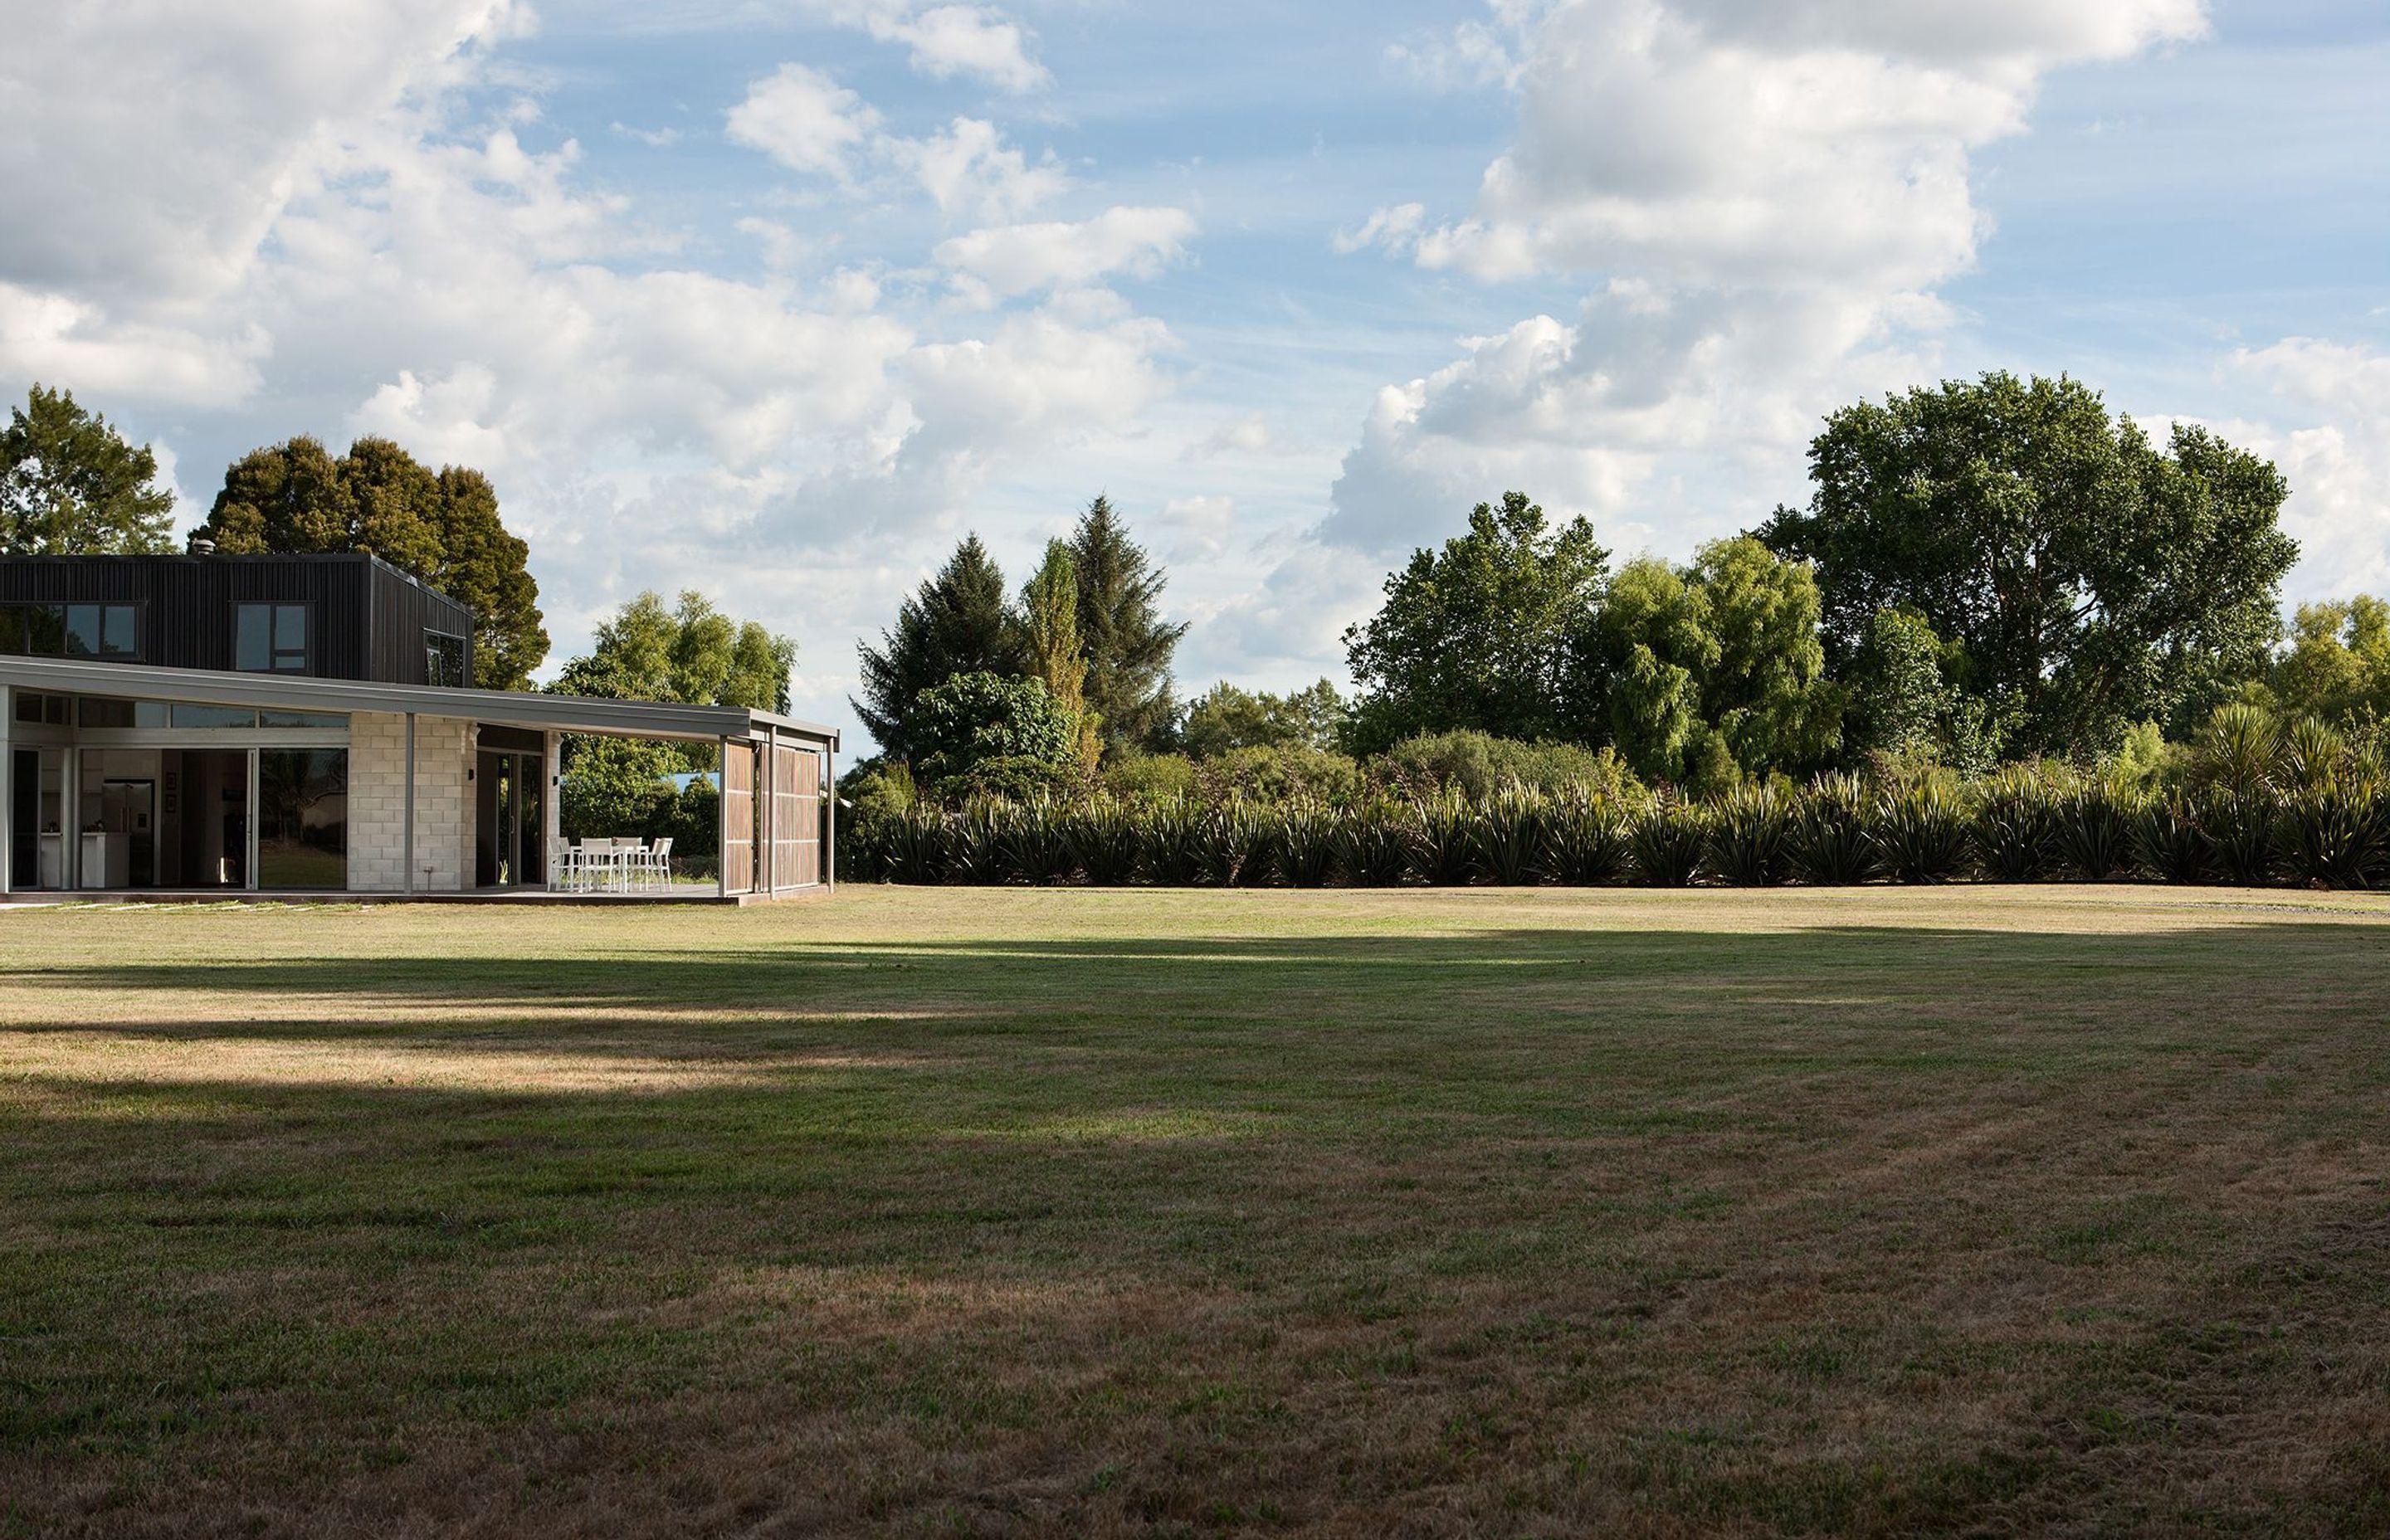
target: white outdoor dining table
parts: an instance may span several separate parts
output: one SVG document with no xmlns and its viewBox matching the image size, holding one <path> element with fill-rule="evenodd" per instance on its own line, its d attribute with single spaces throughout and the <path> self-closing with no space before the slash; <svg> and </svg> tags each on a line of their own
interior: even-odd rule
<svg viewBox="0 0 2390 1540">
<path fill-rule="evenodd" d="M 650 850 L 647 844 L 616 841 L 608 849 L 590 848 L 586 843 L 573 847 L 565 854 L 562 871 L 564 885 L 576 891 L 627 892 L 641 874 Z"/>
</svg>

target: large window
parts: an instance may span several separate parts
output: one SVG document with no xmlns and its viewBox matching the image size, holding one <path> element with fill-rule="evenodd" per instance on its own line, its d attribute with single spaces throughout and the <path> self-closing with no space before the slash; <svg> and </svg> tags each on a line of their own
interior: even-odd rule
<svg viewBox="0 0 2390 1540">
<path fill-rule="evenodd" d="M 428 630 L 425 634 L 427 658 L 426 683 L 432 687 L 463 687 L 468 682 L 465 676 L 466 647 L 464 637 Z"/>
<path fill-rule="evenodd" d="M 117 661 L 135 660 L 140 656 L 138 607 L 131 603 L 0 604 L 0 655 L 60 656 Z"/>
<path fill-rule="evenodd" d="M 302 604 L 266 603 L 242 603 L 236 606 L 236 669 L 246 672 L 307 673 L 311 669 L 308 606 Z"/>
<path fill-rule="evenodd" d="M 258 830 L 258 887 L 267 890 L 303 889 L 341 889 L 346 887 L 347 751 L 263 750 L 258 752 L 259 820 Z"/>
</svg>

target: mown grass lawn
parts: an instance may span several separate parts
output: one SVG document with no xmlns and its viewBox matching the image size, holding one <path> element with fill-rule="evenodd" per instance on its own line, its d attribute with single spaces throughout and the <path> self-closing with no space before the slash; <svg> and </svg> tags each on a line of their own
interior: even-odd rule
<svg viewBox="0 0 2390 1540">
<path fill-rule="evenodd" d="M 1129 892 L 848 889 L 831 902 L 732 912 L 418 908 L 0 912 L 0 1534 L 2350 1534 L 2390 1525 L 2390 902 L 2289 892 L 2051 887 L 1834 892 Z"/>
</svg>

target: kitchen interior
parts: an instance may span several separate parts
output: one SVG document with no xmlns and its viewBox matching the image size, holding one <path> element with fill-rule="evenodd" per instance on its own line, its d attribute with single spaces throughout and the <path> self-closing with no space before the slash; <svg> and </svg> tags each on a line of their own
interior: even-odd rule
<svg viewBox="0 0 2390 1540">
<path fill-rule="evenodd" d="M 241 750 L 84 749 L 73 811 L 80 858 L 78 887 L 90 890 L 243 888 L 248 882 L 249 755 Z M 15 750 L 11 886 L 58 891 L 67 881 L 66 751 L 58 749 Z"/>
</svg>

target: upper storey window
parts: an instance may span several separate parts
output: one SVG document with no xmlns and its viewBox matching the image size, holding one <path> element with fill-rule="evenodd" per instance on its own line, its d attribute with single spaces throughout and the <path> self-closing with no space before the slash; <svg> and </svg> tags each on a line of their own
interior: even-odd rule
<svg viewBox="0 0 2390 1540">
<path fill-rule="evenodd" d="M 428 630 L 425 634 L 426 647 L 426 684 L 437 687 L 463 687 L 467 683 L 465 673 L 466 647 L 464 637 Z"/>
<path fill-rule="evenodd" d="M 138 607 L 130 603 L 0 604 L 0 655 L 63 656 L 76 658 L 127 661 L 139 658 Z"/>
<path fill-rule="evenodd" d="M 235 606 L 236 669 L 245 672 L 307 673 L 311 671 L 309 607 L 303 604 L 264 603 L 242 603 Z"/>
</svg>

